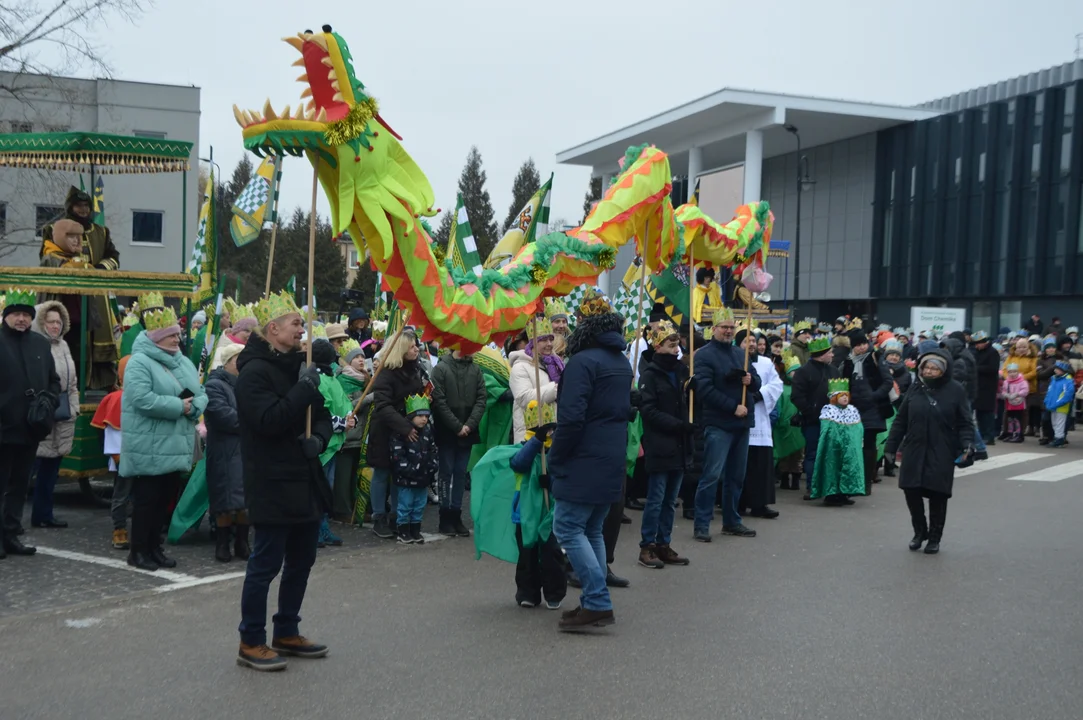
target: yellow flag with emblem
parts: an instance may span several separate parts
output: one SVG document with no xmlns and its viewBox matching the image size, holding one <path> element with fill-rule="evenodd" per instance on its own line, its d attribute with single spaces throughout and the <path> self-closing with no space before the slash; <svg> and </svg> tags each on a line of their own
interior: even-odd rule
<svg viewBox="0 0 1083 720">
<path fill-rule="evenodd" d="M 550 197 L 553 177 L 552 173 L 547 182 L 541 186 L 524 206 L 513 223 L 498 242 L 484 263 L 485 269 L 495 269 L 503 266 L 510 260 L 526 245 L 549 232 Z"/>
</svg>

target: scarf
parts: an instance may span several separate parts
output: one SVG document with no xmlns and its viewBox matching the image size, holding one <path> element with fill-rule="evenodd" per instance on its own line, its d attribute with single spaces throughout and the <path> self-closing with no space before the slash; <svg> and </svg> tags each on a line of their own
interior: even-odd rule
<svg viewBox="0 0 1083 720">
<path fill-rule="evenodd" d="M 860 355 L 854 354 L 850 355 L 854 366 L 854 375 L 859 378 L 864 379 L 864 362 L 870 352 L 866 352 Z"/>
<path fill-rule="evenodd" d="M 543 366 L 551 382 L 559 382 L 564 369 L 564 363 L 558 355 L 552 353 L 541 358 Z M 533 359 L 534 358 L 533 349 L 533 340 L 531 340 L 525 349 L 526 354 Z"/>
</svg>

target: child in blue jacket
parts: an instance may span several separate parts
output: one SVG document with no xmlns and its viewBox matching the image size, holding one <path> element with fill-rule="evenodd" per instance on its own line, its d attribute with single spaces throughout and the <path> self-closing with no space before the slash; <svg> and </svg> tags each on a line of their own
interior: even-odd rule
<svg viewBox="0 0 1083 720">
<path fill-rule="evenodd" d="M 1054 375 L 1050 382 L 1045 399 L 1045 409 L 1049 414 L 1054 433 L 1054 439 L 1050 447 L 1063 447 L 1067 444 L 1066 437 L 1067 422 L 1075 394 L 1075 388 L 1073 379 L 1071 375 L 1071 367 L 1068 362 L 1060 360 L 1055 363 L 1054 370 Z"/>
</svg>

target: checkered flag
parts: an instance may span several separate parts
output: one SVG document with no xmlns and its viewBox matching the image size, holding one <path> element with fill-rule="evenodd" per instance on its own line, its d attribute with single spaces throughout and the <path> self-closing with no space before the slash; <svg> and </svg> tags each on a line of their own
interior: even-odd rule
<svg viewBox="0 0 1083 720">
<path fill-rule="evenodd" d="M 249 215 L 253 215 L 268 201 L 270 190 L 270 183 L 264 178 L 258 175 L 255 175 L 252 182 L 249 182 L 235 201 L 234 206 L 238 209 Z"/>
<path fill-rule="evenodd" d="M 625 335 L 634 334 L 636 328 L 641 324 L 645 324 L 654 301 L 649 292 L 643 291 L 642 296 L 642 302 L 640 302 L 640 287 L 643 281 L 639 277 L 628 287 L 622 286 L 614 302 L 614 307 L 625 319 Z"/>
</svg>

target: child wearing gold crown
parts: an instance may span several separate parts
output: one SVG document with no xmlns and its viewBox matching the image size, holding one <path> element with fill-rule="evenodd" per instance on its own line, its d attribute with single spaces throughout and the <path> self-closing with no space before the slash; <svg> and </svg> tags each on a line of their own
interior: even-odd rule
<svg viewBox="0 0 1083 720">
<path fill-rule="evenodd" d="M 863 429 L 860 412 L 850 404 L 849 380 L 845 378 L 832 378 L 827 381 L 829 402 L 820 412 L 820 434 L 814 470 L 810 483 L 810 496 L 813 500 L 823 498 L 825 505 L 851 505 L 855 502 L 848 496 L 865 494 L 864 464 L 862 455 L 863 439 Z"/>
<path fill-rule="evenodd" d="M 402 544 L 422 543 L 421 526 L 424 511 L 428 498 L 428 487 L 439 468 L 438 454 L 431 421 L 430 400 L 424 395 L 411 395 L 404 400 L 407 419 L 416 430 L 416 439 L 412 440 L 397 433 L 391 435 L 391 468 L 393 479 L 398 488 L 397 513 L 397 539 Z"/>
<path fill-rule="evenodd" d="M 559 609 L 568 589 L 562 552 L 552 532 L 552 498 L 547 509 L 545 494 L 549 481 L 541 472 L 541 451 L 551 445 L 550 435 L 555 426 L 555 408 L 543 403 L 540 415 L 537 401 L 532 401 L 526 410 L 527 436 L 524 443 L 494 447 L 485 454 L 472 471 L 471 514 L 474 519 L 475 549 L 479 558 L 482 553 L 516 564 L 516 603 L 522 608 L 535 608 L 544 601 L 549 610 Z"/>
</svg>

